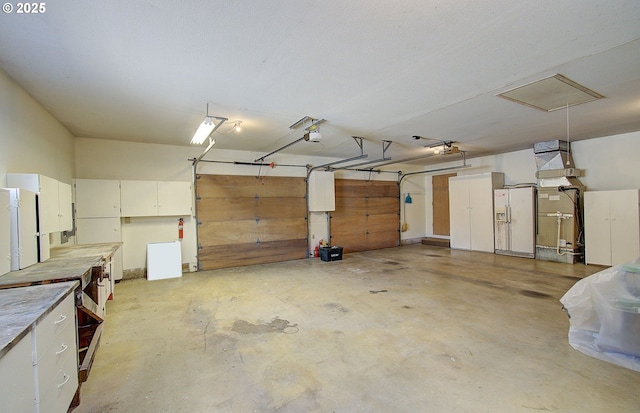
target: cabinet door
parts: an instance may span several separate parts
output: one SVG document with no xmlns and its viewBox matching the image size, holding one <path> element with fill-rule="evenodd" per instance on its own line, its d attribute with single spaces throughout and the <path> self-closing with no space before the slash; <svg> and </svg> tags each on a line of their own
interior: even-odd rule
<svg viewBox="0 0 640 413">
<path fill-rule="evenodd" d="M 60 231 L 59 202 L 59 186 L 57 180 L 41 175 L 40 176 L 40 184 L 39 205 L 40 209 L 39 213 L 40 225 L 40 232 L 47 234 Z"/>
<path fill-rule="evenodd" d="M 157 181 L 141 181 L 121 180 L 121 215 L 124 217 L 149 216 L 157 216 Z"/>
<path fill-rule="evenodd" d="M 19 189 L 15 189 L 13 193 L 11 216 L 12 222 L 11 236 L 12 238 L 11 244 L 12 254 L 11 269 L 15 271 L 36 263 L 38 259 L 37 211 L 36 208 L 36 194 L 30 191 Z"/>
<path fill-rule="evenodd" d="M 59 220 L 59 224 L 58 231 L 68 231 L 73 229 L 72 198 L 72 189 L 71 185 L 62 182 L 58 182 L 58 200 Z"/>
<path fill-rule="evenodd" d="M 173 182 L 159 181 L 157 184 L 157 199 L 158 211 L 157 215 L 163 216 L 180 215 L 191 215 L 192 211 L 192 196 L 191 183 L 187 182 Z"/>
<path fill-rule="evenodd" d="M 450 201 L 449 205 L 450 211 L 450 240 L 451 248 L 458 249 L 465 249 L 467 250 L 471 248 L 470 218 L 469 195 L 468 184 L 467 180 L 456 177 L 449 178 L 449 191 Z"/>
<path fill-rule="evenodd" d="M 585 258 L 587 264 L 611 265 L 611 259 L 610 210 L 609 191 L 600 191 L 596 192 L 588 191 L 584 195 L 584 208 L 586 253 Z"/>
<path fill-rule="evenodd" d="M 640 256 L 639 233 L 640 229 L 639 214 L 639 205 L 638 190 L 626 190 L 622 191 L 611 191 L 609 207 L 610 214 L 611 236 L 611 265 L 615 265 L 633 262 Z"/>
<path fill-rule="evenodd" d="M 2 381 L 0 388 L 0 400 L 2 400 L 2 409 L 6 412 L 35 412 L 35 387 L 32 356 L 31 334 L 28 334 L 23 338 L 0 359 L 0 377 Z"/>
<path fill-rule="evenodd" d="M 535 189 L 532 187 L 524 187 L 522 188 L 513 188 L 509 190 L 509 199 L 511 235 L 511 250 L 515 252 L 531 254 L 535 253 L 535 234 L 534 197 Z"/>
<path fill-rule="evenodd" d="M 75 188 L 75 205 L 77 218 L 97 218 L 120 217 L 120 181 L 116 180 L 77 179 L 74 184 Z"/>
<path fill-rule="evenodd" d="M 0 275 L 8 273 L 11 268 L 11 234 L 10 225 L 11 221 L 10 214 L 10 194 L 8 190 L 0 189 Z"/>
<path fill-rule="evenodd" d="M 76 220 L 77 232 L 76 236 L 78 244 L 90 244 L 112 242 L 119 242 L 122 240 L 121 233 L 121 227 L 120 218 L 80 218 Z"/>
<path fill-rule="evenodd" d="M 470 249 L 475 251 L 494 252 L 494 233 L 493 210 L 493 188 L 490 174 L 485 175 L 477 175 L 469 178 L 468 185 L 469 190 L 470 220 Z"/>
</svg>

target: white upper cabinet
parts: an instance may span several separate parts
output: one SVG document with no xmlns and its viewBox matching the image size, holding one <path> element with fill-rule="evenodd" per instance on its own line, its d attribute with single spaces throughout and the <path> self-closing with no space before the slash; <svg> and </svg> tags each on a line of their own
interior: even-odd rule
<svg viewBox="0 0 640 413">
<path fill-rule="evenodd" d="M 309 211 L 316 212 L 335 211 L 335 188 L 334 173 L 325 171 L 314 171 L 309 176 L 308 186 L 309 206 Z"/>
<path fill-rule="evenodd" d="M 75 179 L 74 183 L 75 189 L 75 198 L 76 218 L 111 218 L 120 217 L 120 180 Z"/>
<path fill-rule="evenodd" d="M 7 173 L 7 187 L 24 189 L 38 193 L 39 217 L 40 233 L 45 234 L 62 231 L 71 230 L 73 226 L 72 221 L 72 193 L 70 185 L 42 175 L 37 174 Z"/>
<path fill-rule="evenodd" d="M 122 217 L 153 216 L 191 215 L 192 211 L 192 198 L 191 183 L 187 182 L 143 181 L 122 180 L 120 189 L 121 197 L 121 213 Z"/>
<path fill-rule="evenodd" d="M 162 216 L 181 215 L 190 215 L 192 211 L 192 187 L 190 182 L 181 182 L 157 181 L 158 211 L 158 215 Z"/>
<path fill-rule="evenodd" d="M 121 180 L 121 215 L 124 217 L 147 216 L 157 216 L 157 181 L 145 181 Z"/>
</svg>

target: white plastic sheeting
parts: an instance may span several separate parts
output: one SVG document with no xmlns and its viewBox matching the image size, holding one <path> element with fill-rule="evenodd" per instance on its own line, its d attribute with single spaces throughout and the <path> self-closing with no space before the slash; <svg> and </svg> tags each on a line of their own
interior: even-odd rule
<svg viewBox="0 0 640 413">
<path fill-rule="evenodd" d="M 640 372 L 640 258 L 633 263 L 615 266 L 592 275 L 577 282 L 560 300 L 570 316 L 569 343 L 573 348 L 593 357 Z"/>
</svg>

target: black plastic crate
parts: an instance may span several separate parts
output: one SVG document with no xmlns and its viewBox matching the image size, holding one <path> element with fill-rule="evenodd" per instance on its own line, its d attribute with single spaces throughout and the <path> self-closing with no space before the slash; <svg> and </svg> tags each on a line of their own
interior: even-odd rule
<svg viewBox="0 0 640 413">
<path fill-rule="evenodd" d="M 322 261 L 333 261 L 342 260 L 343 247 L 332 246 L 330 247 L 319 247 L 319 255 Z"/>
</svg>

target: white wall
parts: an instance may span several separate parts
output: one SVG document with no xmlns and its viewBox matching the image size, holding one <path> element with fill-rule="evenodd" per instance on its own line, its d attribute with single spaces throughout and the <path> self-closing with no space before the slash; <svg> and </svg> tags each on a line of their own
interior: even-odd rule
<svg viewBox="0 0 640 413">
<path fill-rule="evenodd" d="M 638 157 L 640 153 L 640 131 L 606 137 L 571 142 L 571 151 L 576 168 L 584 170 L 586 175 L 578 179 L 586 186 L 587 190 L 607 190 L 640 188 L 640 167 L 638 167 Z M 495 171 L 505 173 L 505 185 L 511 185 L 522 183 L 536 183 L 536 176 L 535 156 L 532 148 L 524 150 L 497 155 L 469 159 L 470 168 L 457 170 L 458 175 L 473 174 Z M 423 236 L 433 236 L 433 220 L 431 175 L 424 175 L 426 215 L 424 220 L 426 224 Z M 462 162 L 451 162 L 437 167 L 460 165 Z"/>
<path fill-rule="evenodd" d="M 68 130 L 63 126 L 24 90 L 0 70 L 0 187 L 6 187 L 6 173 L 34 173 L 44 175 L 71 185 L 74 172 L 74 138 Z M 52 233 L 50 237 L 50 245 L 55 246 L 60 244 L 60 238 L 59 233 Z"/>
<path fill-rule="evenodd" d="M 74 173 L 74 136 L 54 118 L 37 102 L 3 72 L 0 72 L 0 186 L 6 186 L 6 173 L 35 173 L 42 174 L 66 183 L 71 184 Z"/>
</svg>

